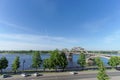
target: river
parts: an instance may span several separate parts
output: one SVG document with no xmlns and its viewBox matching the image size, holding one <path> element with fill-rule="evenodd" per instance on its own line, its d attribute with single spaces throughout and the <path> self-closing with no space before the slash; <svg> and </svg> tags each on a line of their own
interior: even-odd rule
<svg viewBox="0 0 120 80">
<path fill-rule="evenodd" d="M 22 68 L 23 62 L 25 60 L 24 66 L 25 67 L 23 68 L 28 70 L 33 68 L 31 68 L 32 62 L 32 54 L 22 54 L 24 53 L 20 54 L 16 53 L 17 54 L 13 54 L 7 53 L 9 54 L 5 53 L 1 53 L 0 56 L 0 58 L 3 56 L 7 58 L 9 62 L 9 64 L 7 65 L 9 65 L 6 70 L 11 70 L 11 66 L 16 56 L 19 56 L 20 58 L 21 65 L 20 63 L 21 67 L 18 69 L 22 70 L 23 66 Z M 77 54 L 73 54 L 73 62 L 71 62 L 73 63 L 69 62 L 68 67 L 74 67 L 79 66 L 77 63 L 77 59 L 78 61 L 79 55 Z M 50 54 L 41 54 L 41 56 L 42 60 L 50 57 Z M 105 58 L 101 58 L 101 60 L 105 63 L 103 64 L 107 65 L 108 60 Z"/>
</svg>

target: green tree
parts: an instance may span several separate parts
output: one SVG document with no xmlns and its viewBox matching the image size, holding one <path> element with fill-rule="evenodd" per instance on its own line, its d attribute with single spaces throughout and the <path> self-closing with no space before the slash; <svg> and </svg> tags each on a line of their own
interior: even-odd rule
<svg viewBox="0 0 120 80">
<path fill-rule="evenodd" d="M 12 66 L 12 70 L 16 73 L 18 69 L 20 66 L 20 60 L 18 55 L 13 62 Z"/>
<path fill-rule="evenodd" d="M 44 72 L 47 67 L 48 69 L 48 62 L 49 64 L 48 59 L 44 59 L 43 62 L 43 64 Z"/>
<path fill-rule="evenodd" d="M 98 80 L 109 80 L 109 76 L 107 75 L 105 71 L 105 67 L 103 66 L 102 65 L 97 75 Z"/>
<path fill-rule="evenodd" d="M 119 66 L 120 62 L 120 58 L 116 56 L 112 56 L 109 60 L 108 63 L 111 67 L 112 65 L 112 68 L 117 67 L 118 64 Z"/>
<path fill-rule="evenodd" d="M 109 77 L 106 73 L 106 69 L 103 62 L 99 59 L 101 58 L 96 58 L 96 61 L 99 71 L 97 75 L 98 80 L 109 80 Z"/>
<path fill-rule="evenodd" d="M 32 59 L 32 67 L 37 69 L 36 70 L 37 72 L 37 70 L 40 66 L 42 62 L 42 60 L 39 52 L 37 51 L 36 50 L 33 54 Z"/>
<path fill-rule="evenodd" d="M 2 69 L 6 69 L 8 66 L 8 59 L 7 61 L 6 57 L 2 57 L 0 60 L 0 69 L 2 74 Z"/>
<path fill-rule="evenodd" d="M 82 68 L 82 70 L 83 70 L 86 64 L 86 57 L 84 53 L 80 53 L 80 54 L 79 58 L 77 62 Z"/>
<path fill-rule="evenodd" d="M 68 64 L 67 58 L 64 52 L 63 51 L 60 55 L 60 68 L 61 66 L 63 70 L 64 72 L 64 70 Z"/>
<path fill-rule="evenodd" d="M 99 67 L 101 64 L 99 63 L 102 63 L 99 57 L 95 58 L 96 65 Z"/>
<path fill-rule="evenodd" d="M 58 50 L 57 49 L 51 52 L 50 60 L 50 64 L 51 68 L 56 69 L 57 72 L 57 69 L 60 65 L 60 55 Z"/>
<path fill-rule="evenodd" d="M 48 59 L 44 59 L 43 64 L 44 72 L 46 68 L 52 69 L 51 68 L 51 63 L 49 57 Z"/>
</svg>

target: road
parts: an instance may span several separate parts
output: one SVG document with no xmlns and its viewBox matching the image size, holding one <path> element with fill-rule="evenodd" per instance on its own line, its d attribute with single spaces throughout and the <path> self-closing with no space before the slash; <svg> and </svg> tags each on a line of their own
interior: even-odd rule
<svg viewBox="0 0 120 80">
<path fill-rule="evenodd" d="M 86 71 L 86 74 L 80 74 L 72 75 L 68 73 L 68 75 L 59 75 L 45 76 L 34 77 L 30 77 L 22 78 L 22 77 L 18 79 L 19 78 L 15 78 L 13 79 L 14 78 L 8 79 L 0 79 L 3 80 L 97 80 L 96 77 L 97 73 L 89 73 L 88 75 Z M 119 78 L 118 80 L 120 79 L 120 78 L 120 77 L 117 76 L 120 76 L 120 72 L 108 72 L 108 75 L 111 77 L 109 78 L 114 77 L 112 78 L 117 77 Z M 115 80 L 117 80 L 116 78 Z M 112 79 L 111 78 L 111 80 L 112 80 Z"/>
<path fill-rule="evenodd" d="M 32 79 L 35 80 L 76 80 L 87 79 L 87 80 L 91 78 L 96 78 L 97 74 L 93 73 L 95 74 L 83 74 L 71 75 L 67 75 L 63 76 L 65 75 L 59 76 L 54 76 L 44 77 L 36 79 Z M 107 74 L 110 76 L 120 76 L 120 72 L 111 72 Z"/>
</svg>

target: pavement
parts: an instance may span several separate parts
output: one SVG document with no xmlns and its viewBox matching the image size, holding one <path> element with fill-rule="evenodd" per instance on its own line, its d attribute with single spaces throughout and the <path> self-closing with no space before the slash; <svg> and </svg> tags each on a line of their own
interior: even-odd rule
<svg viewBox="0 0 120 80">
<path fill-rule="evenodd" d="M 42 72 L 43 76 L 36 77 L 32 76 L 34 75 L 26 77 L 22 77 L 21 75 L 12 75 L 12 77 L 5 78 L 1 78 L 0 80 L 89 80 L 87 79 L 92 80 L 97 80 L 96 75 L 97 77 L 97 72 L 99 71 L 79 71 L 78 74 L 73 75 L 71 74 L 69 73 L 71 72 L 57 72 L 47 73 L 43 73 Z M 114 70 L 108 70 L 110 71 L 106 71 L 110 78 L 110 80 L 120 80 L 120 71 Z"/>
</svg>

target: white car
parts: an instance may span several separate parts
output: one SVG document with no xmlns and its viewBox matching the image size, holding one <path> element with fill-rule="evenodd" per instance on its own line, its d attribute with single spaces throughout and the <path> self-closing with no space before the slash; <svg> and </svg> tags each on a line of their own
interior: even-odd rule
<svg viewBox="0 0 120 80">
<path fill-rule="evenodd" d="M 28 76 L 24 73 L 22 73 L 21 76 L 25 77 Z"/>
<path fill-rule="evenodd" d="M 37 73 L 32 74 L 36 77 L 40 74 Z"/>
<path fill-rule="evenodd" d="M 37 77 L 38 76 L 42 76 L 42 74 L 36 73 L 34 73 L 33 76 Z"/>
<path fill-rule="evenodd" d="M 70 72 L 70 74 L 74 74 L 72 75 L 79 74 L 76 72 Z"/>
</svg>

